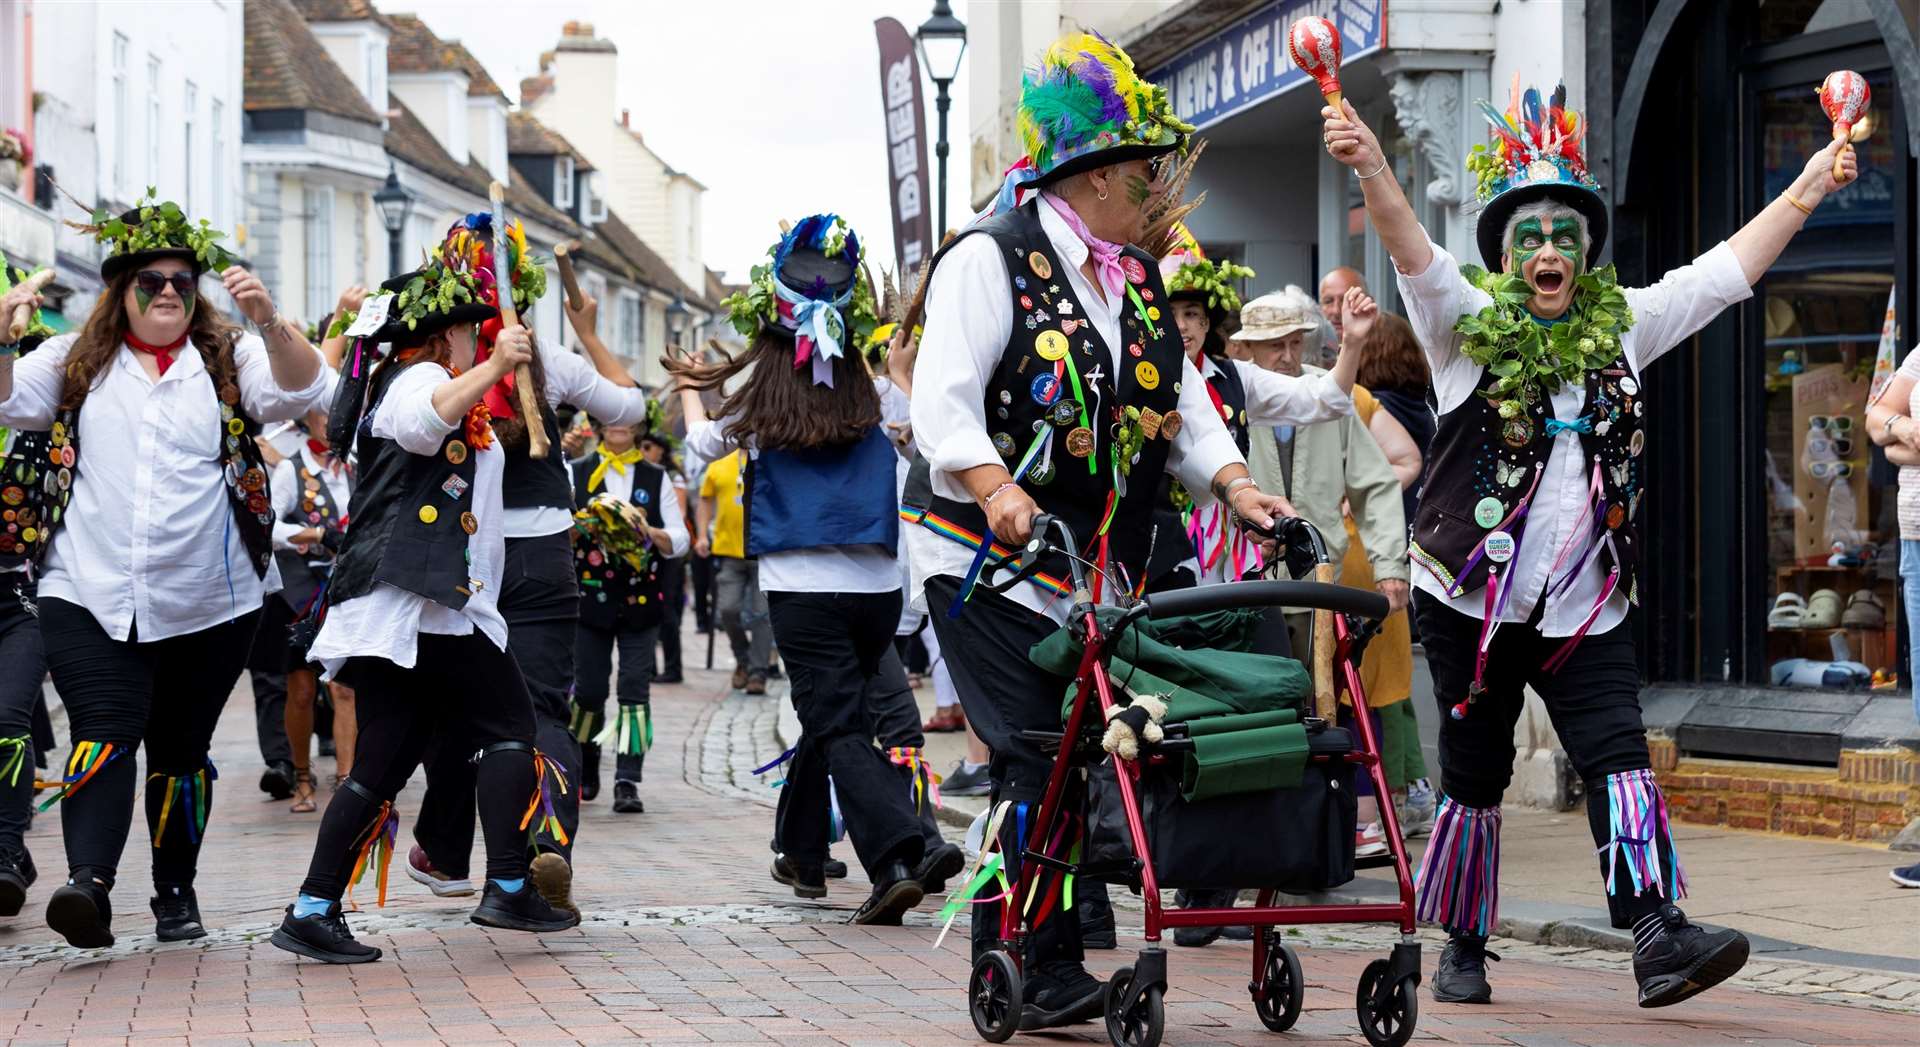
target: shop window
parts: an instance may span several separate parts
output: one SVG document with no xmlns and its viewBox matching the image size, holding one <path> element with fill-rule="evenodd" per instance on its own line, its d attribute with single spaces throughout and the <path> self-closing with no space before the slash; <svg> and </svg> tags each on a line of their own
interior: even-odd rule
<svg viewBox="0 0 1920 1047">
<path fill-rule="evenodd" d="M 1792 686 L 1858 687 L 1891 680 L 1899 667 L 1898 531 L 1895 478 L 1864 432 L 1864 409 L 1895 278 L 1896 179 L 1901 166 L 1889 129 L 1883 127 L 1859 148 L 1861 180 L 1827 199 L 1754 291 L 1761 305 L 1765 358 L 1765 473 L 1769 579 L 1773 585 L 1766 646 L 1771 683 Z M 1807 157 L 1824 144 L 1830 126 L 1808 115 L 1812 83 L 1757 93 L 1763 168 L 1760 202 L 1777 197 L 1801 173 Z M 1877 111 L 1901 104 L 1885 73 L 1870 76 Z"/>
<path fill-rule="evenodd" d="M 1756 43 L 1775 43 L 1798 36 L 1871 21 L 1873 17 L 1870 0 L 1767 0 L 1751 15 L 1755 19 Z"/>
</svg>

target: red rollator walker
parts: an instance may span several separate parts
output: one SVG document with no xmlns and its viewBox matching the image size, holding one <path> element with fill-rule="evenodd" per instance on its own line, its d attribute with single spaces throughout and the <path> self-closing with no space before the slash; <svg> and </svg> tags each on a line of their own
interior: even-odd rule
<svg viewBox="0 0 1920 1047">
<path fill-rule="evenodd" d="M 1067 629 L 1081 647 L 1072 700 L 1061 733 L 1023 732 L 1027 739 L 1058 750 L 1042 801 L 1024 831 L 1012 881 L 1006 886 L 997 943 L 976 960 L 969 981 L 970 1013 L 978 1034 L 991 1043 L 1005 1042 L 1021 1027 L 1023 994 L 1022 956 L 1039 914 L 1016 900 L 1055 896 L 1040 880 L 1088 877 L 1134 888 L 1145 902 L 1145 943 L 1133 965 L 1119 968 L 1107 984 L 1104 1006 L 1107 1033 L 1116 1047 L 1156 1047 L 1164 1031 L 1167 955 L 1159 943 L 1168 927 L 1254 927 L 1250 990 L 1256 1014 L 1271 1031 L 1289 1030 L 1301 1012 L 1305 984 L 1298 955 L 1271 928 L 1309 924 L 1394 923 L 1402 936 L 1389 955 L 1366 966 L 1355 997 L 1359 1025 L 1369 1043 L 1386 1047 L 1406 1044 L 1415 1029 L 1420 966 L 1412 873 L 1391 802 L 1380 804 L 1390 853 L 1360 866 L 1392 866 L 1398 883 L 1397 903 L 1275 906 L 1276 893 L 1335 886 L 1353 874 L 1351 773 L 1356 766 L 1371 776 L 1377 796 L 1390 796 L 1358 669 L 1366 641 L 1389 608 L 1378 593 L 1335 585 L 1324 540 L 1304 519 L 1283 519 L 1265 536 L 1280 541 L 1288 574 L 1315 579 L 1246 581 L 1150 595 L 1118 612 L 1098 613 L 1073 536 L 1061 521 L 1043 514 L 1034 520 L 1032 539 L 1017 553 L 992 561 L 978 583 L 998 593 L 1034 573 L 1042 555 L 1066 555 L 1073 598 Z M 1314 609 L 1313 709 L 1298 716 L 1311 741 L 1305 763 L 1325 792 L 1345 804 L 1346 819 L 1329 818 L 1318 837 L 1335 843 L 1320 850 L 1335 868 L 1304 889 L 1289 882 L 1207 884 L 1259 890 L 1256 906 L 1164 910 L 1142 801 L 1157 775 L 1166 776 L 1194 751 L 1202 724 L 1165 723 L 1160 741 L 1142 741 L 1136 759 L 1109 756 L 1100 743 L 1119 688 L 1108 664 L 1127 631 L 1143 620 L 1181 619 L 1222 610 L 1279 608 Z M 1110 848 L 1106 857 L 1059 856 L 1057 842 L 1081 815 L 1068 800 L 1110 758 L 1128 846 Z M 1238 845 L 1285 850 L 1310 817 L 1297 824 L 1243 824 L 1226 834 L 1205 829 L 1203 847 L 1236 836 Z M 1352 702 L 1357 739 L 1334 724 L 1342 689 Z M 1162 809 L 1152 821 L 1165 828 L 1174 815 Z M 988 574 L 1005 569 L 1012 575 L 989 583 Z"/>
</svg>

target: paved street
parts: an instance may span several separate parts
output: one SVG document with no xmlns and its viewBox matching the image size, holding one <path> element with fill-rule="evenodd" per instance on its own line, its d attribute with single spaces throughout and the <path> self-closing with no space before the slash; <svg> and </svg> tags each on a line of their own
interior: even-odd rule
<svg viewBox="0 0 1920 1047">
<path fill-rule="evenodd" d="M 465 922 L 470 900 L 433 900 L 395 869 L 387 907 L 353 918 L 359 934 L 389 951 L 382 963 L 344 969 L 297 963 L 264 941 L 300 877 L 317 815 L 291 816 L 256 793 L 249 697 L 243 682 L 216 741 L 216 758 L 226 775 L 203 864 L 202 906 L 214 933 L 200 943 L 157 945 L 143 904 L 146 861 L 136 830 L 117 897 L 119 946 L 94 956 L 54 947 L 37 915 L 54 874 L 44 874 L 23 917 L 0 924 L 0 1041 L 11 1043 L 594 1043 L 618 1040 L 810 1044 L 958 1044 L 976 1042 L 963 1005 L 965 935 L 955 934 L 935 953 L 930 912 L 897 929 L 858 929 L 843 924 L 864 893 L 857 876 L 820 904 L 801 903 L 765 877 L 771 792 L 748 772 L 777 749 L 773 701 L 724 695 L 722 674 L 690 671 L 688 685 L 658 690 L 659 743 L 650 759 L 645 816 L 613 818 L 603 800 L 590 806 L 581 831 L 579 900 L 590 916 L 580 929 L 543 938 L 483 930 Z M 1441 1006 L 1421 999 L 1420 1038 L 1428 1042 L 1531 1045 L 1708 1044 L 1912 1044 L 1920 1010 L 1920 980 L 1788 963 L 1755 963 L 1740 986 L 1667 1011 L 1638 1011 L 1621 953 L 1499 942 L 1495 1007 Z M 1372 929 L 1326 928 L 1295 936 L 1308 978 L 1307 1010 L 1292 1034 L 1265 1032 L 1247 1002 L 1244 946 L 1173 951 L 1166 1043 L 1359 1043 L 1351 1003 L 1360 968 L 1384 952 L 1391 935 Z M 41 818 L 30 839 L 43 871 L 62 866 L 56 813 Z M 1105 1042 L 1092 1024 L 1048 1042 Z M 1125 953 L 1094 954 L 1096 971 L 1125 963 Z M 417 806 L 417 787 L 400 801 L 405 817 Z M 358 894 L 372 910 L 371 881 Z M 1428 969 L 1438 941 L 1428 935 Z"/>
</svg>

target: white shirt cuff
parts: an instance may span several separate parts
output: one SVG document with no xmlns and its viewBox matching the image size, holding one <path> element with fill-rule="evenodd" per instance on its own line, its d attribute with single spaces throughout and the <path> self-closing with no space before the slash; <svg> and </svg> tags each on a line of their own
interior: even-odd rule
<svg viewBox="0 0 1920 1047">
<path fill-rule="evenodd" d="M 1211 488 L 1213 479 L 1226 466 L 1246 463 L 1230 434 L 1223 428 L 1202 438 L 1187 450 L 1179 468 L 1179 478 L 1197 502 L 1212 501 Z"/>
</svg>

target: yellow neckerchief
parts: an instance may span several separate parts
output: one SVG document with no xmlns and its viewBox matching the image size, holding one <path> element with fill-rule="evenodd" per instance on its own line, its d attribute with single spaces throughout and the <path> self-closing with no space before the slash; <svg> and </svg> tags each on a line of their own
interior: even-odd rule
<svg viewBox="0 0 1920 1047">
<path fill-rule="evenodd" d="M 587 486 L 590 493 L 599 489 L 609 467 L 623 476 L 627 474 L 627 466 L 644 460 L 642 452 L 637 444 L 626 451 L 616 453 L 610 452 L 602 445 L 596 448 L 600 461 L 590 475 Z"/>
</svg>

